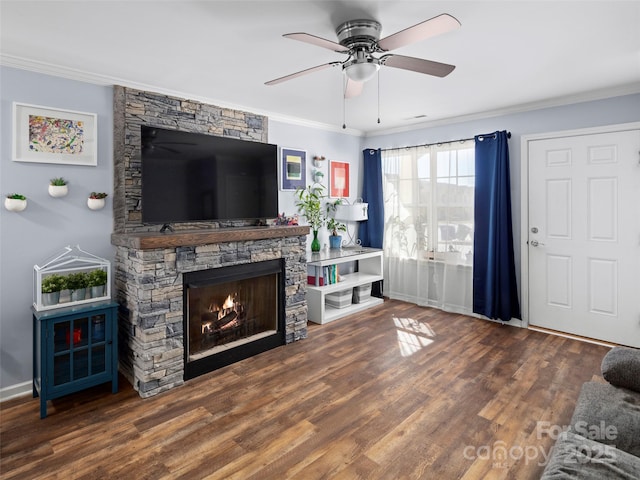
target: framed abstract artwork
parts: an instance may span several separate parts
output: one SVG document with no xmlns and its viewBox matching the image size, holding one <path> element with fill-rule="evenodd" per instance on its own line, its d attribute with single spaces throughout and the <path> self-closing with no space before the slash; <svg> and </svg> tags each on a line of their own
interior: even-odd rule
<svg viewBox="0 0 640 480">
<path fill-rule="evenodd" d="M 97 114 L 50 108 L 13 102 L 13 143 L 12 152 L 14 161 L 93 166 L 97 165 Z"/>
<path fill-rule="evenodd" d="M 306 185 L 306 152 L 304 151 L 290 148 L 282 147 L 281 152 L 280 171 L 281 169 L 281 190 L 295 190 L 300 187 L 304 188 Z"/>
<path fill-rule="evenodd" d="M 347 198 L 349 195 L 349 163 L 344 162 L 330 161 L 330 185 L 329 196 L 332 198 Z"/>
</svg>

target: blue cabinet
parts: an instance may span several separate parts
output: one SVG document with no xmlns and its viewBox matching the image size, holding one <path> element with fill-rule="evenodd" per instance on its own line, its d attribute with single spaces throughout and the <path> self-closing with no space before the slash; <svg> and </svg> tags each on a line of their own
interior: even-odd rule
<svg viewBox="0 0 640 480">
<path fill-rule="evenodd" d="M 118 389 L 117 324 L 117 302 L 101 302 L 97 303 L 40 312 L 32 308 L 33 316 L 34 345 L 33 352 L 33 395 L 40 398 L 40 417 L 45 418 L 47 414 L 47 401 L 100 384 L 108 382 L 112 382 L 112 392 L 116 393 Z"/>
</svg>

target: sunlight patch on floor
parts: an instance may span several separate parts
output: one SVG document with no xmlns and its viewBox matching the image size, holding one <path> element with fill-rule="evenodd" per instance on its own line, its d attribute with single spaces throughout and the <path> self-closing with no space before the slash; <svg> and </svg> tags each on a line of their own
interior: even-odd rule
<svg viewBox="0 0 640 480">
<path fill-rule="evenodd" d="M 398 346 L 403 357 L 408 357 L 428 346 L 433 342 L 436 335 L 432 328 L 428 324 L 423 323 L 411 318 L 406 318 L 392 317 L 397 330 Z"/>
</svg>

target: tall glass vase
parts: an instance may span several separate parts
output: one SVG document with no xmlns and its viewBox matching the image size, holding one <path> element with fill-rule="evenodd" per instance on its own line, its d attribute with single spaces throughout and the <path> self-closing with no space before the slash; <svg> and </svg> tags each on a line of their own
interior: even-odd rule
<svg viewBox="0 0 640 480">
<path fill-rule="evenodd" d="M 319 252 L 320 250 L 320 243 L 318 239 L 318 230 L 313 230 L 313 239 L 311 244 L 311 248 L 312 252 Z"/>
</svg>

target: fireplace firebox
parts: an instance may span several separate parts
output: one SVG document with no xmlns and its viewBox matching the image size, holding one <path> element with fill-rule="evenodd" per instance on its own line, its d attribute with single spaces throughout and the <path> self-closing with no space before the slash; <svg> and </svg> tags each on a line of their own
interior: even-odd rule
<svg viewBox="0 0 640 480">
<path fill-rule="evenodd" d="M 185 380 L 195 377 L 276 347 L 285 344 L 285 316 L 284 259 L 277 259 L 248 264 L 243 264 L 185 273 L 184 284 Z"/>
</svg>

